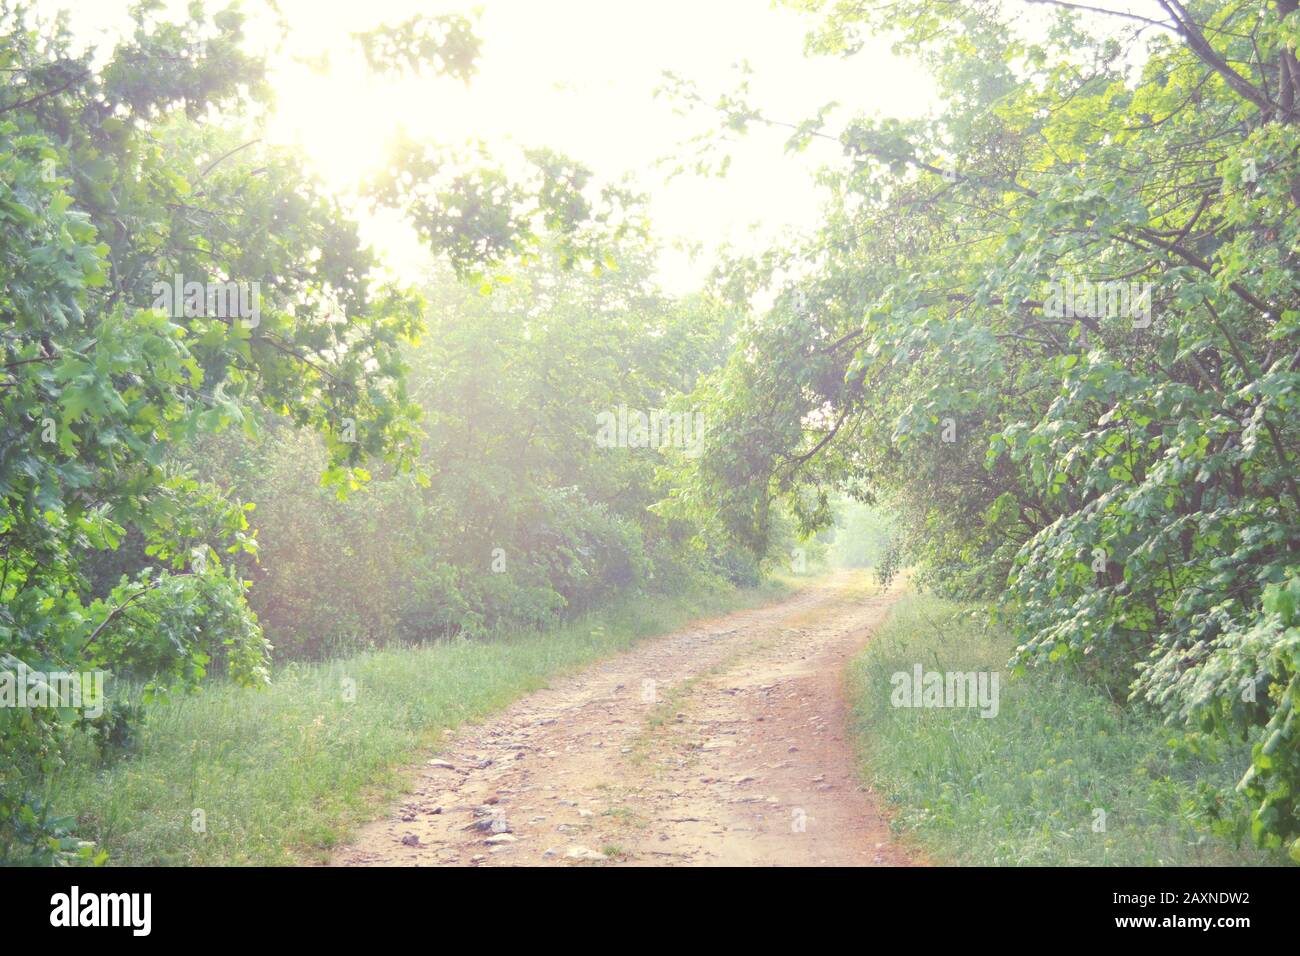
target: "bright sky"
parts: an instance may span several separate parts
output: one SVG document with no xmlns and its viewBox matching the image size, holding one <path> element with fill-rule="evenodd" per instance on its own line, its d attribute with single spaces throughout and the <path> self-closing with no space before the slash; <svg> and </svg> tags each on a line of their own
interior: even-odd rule
<svg viewBox="0 0 1300 956">
<path fill-rule="evenodd" d="M 668 183 L 655 162 L 700 129 L 701 120 L 678 117 L 667 100 L 652 96 L 667 69 L 693 80 L 707 96 L 733 88 L 735 62 L 749 61 L 754 100 L 773 116 L 798 122 L 832 99 L 849 112 L 899 116 L 917 115 L 932 106 L 932 85 L 917 65 L 893 56 L 884 40 L 849 60 L 803 57 L 806 17 L 762 0 L 480 0 L 476 4 L 422 0 L 279 0 L 290 29 L 289 47 L 271 63 L 279 108 L 270 128 L 273 140 L 299 146 L 329 184 L 342 193 L 383 162 L 385 138 L 398 127 L 449 145 L 473 139 L 522 147 L 549 146 L 590 166 L 602 177 L 615 180 L 629 173 L 652 198 L 650 211 L 655 231 L 668 247 L 659 269 L 666 288 L 679 292 L 697 285 L 712 263 L 710 252 L 725 242 L 744 250 L 761 248 L 815 224 L 819 200 L 810 172 L 836 156 L 832 143 L 793 158 L 784 154 L 780 132 L 753 133 L 733 150 L 733 164 L 726 180 L 682 176 Z M 369 77 L 357 55 L 349 55 L 349 33 L 416 14 L 475 10 L 484 53 L 469 89 L 452 80 L 411 78 L 399 81 Z M 128 0 L 74 5 L 73 29 L 87 37 L 123 26 Z M 396 266 L 415 265 L 416 245 L 390 222 L 368 221 L 367 236 Z M 294 59 L 331 51 L 331 68 L 322 76 Z M 678 241 L 702 246 L 706 254 L 694 260 L 671 247 Z"/>
</svg>

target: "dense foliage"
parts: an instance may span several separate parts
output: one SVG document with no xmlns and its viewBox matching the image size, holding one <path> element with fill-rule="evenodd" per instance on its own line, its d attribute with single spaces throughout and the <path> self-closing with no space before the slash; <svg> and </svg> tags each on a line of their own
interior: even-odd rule
<svg viewBox="0 0 1300 956">
<path fill-rule="evenodd" d="M 649 284 L 647 252 L 630 243 L 616 254 L 617 268 L 597 274 L 565 269 L 550 252 L 486 294 L 442 276 L 429 281 L 426 336 L 408 352 L 410 394 L 422 411 L 423 440 L 416 471 L 405 475 L 386 468 L 343 502 L 318 482 L 323 453 L 319 439 L 281 427 L 254 443 L 234 434 L 204 443 L 197 451 L 226 485 L 257 504 L 258 558 L 247 566 L 254 585 L 248 597 L 282 659 L 320 657 L 358 648 L 452 636 L 477 636 L 501 627 L 534 626 L 593 608 L 627 591 L 678 592 L 710 579 L 754 583 L 739 550 L 697 541 L 693 525 L 658 517 L 649 508 L 663 492 L 656 474 L 664 457 L 657 449 L 604 449 L 594 442 L 596 413 L 622 405 L 645 409 L 667 407 L 724 357 L 729 321 L 705 303 L 669 302 Z"/>
<path fill-rule="evenodd" d="M 832 106 L 803 123 L 766 115 L 741 89 L 713 102 L 679 81 L 681 100 L 716 111 L 727 136 L 762 123 L 790 128 L 790 149 L 831 148 L 824 221 L 816 236 L 725 267 L 709 294 L 673 300 L 657 289 L 642 198 L 547 149 L 523 150 L 507 171 L 482 152 L 397 138 L 389 167 L 357 190 L 365 210 L 325 193 L 300 157 L 262 143 L 271 90 L 237 7 L 169 20 L 156 0 L 134 7 L 134 31 L 109 50 L 78 49 L 65 25 L 0 2 L 0 669 L 49 700 L 58 673 L 107 673 L 116 683 L 104 707 L 0 706 L 0 859 L 55 863 L 103 860 L 42 791 L 75 740 L 117 760 L 153 703 L 217 676 L 245 685 L 266 685 L 280 662 L 545 624 L 623 595 L 756 581 L 766 561 L 799 567 L 824 555 L 832 524 L 853 532 L 840 560 L 875 564 L 886 579 L 907 559 L 936 590 L 991 600 L 1020 638 L 1016 667 L 1065 661 L 1183 727 L 1186 749 L 1230 737 L 1253 750 L 1238 787 L 1256 840 L 1300 856 L 1300 443 L 1295 414 L 1300 373 L 1300 75 L 1297 0 L 1161 3 L 1152 18 L 1069 3 L 801 0 L 818 22 L 809 51 L 851 56 L 865 33 L 890 32 L 933 73 L 946 105 L 924 120 L 853 119 L 831 128 Z M 480 49 L 471 21 L 423 16 L 352 37 L 370 70 L 471 82 Z M 395 283 L 361 240 L 354 214 L 400 218 L 437 260 L 427 275 Z M 1209 794 L 1206 812 L 1231 816 L 1241 800 Z M 1043 29 L 1021 30 L 1022 9 L 1041 14 Z"/>
<path fill-rule="evenodd" d="M 763 283 L 780 293 L 774 309 L 750 321 L 728 366 L 700 392 L 716 426 L 682 503 L 700 509 L 721 501 L 729 528 L 760 551 L 766 547 L 771 502 L 785 496 L 813 526 L 829 519 L 807 490 L 829 482 L 897 506 L 911 556 L 942 591 L 994 597 L 1021 637 L 1020 662 L 1076 661 L 1197 732 L 1253 740 L 1253 759 L 1239 786 L 1254 801 L 1253 835 L 1300 858 L 1300 496 L 1296 407 L 1300 370 L 1300 108 L 1299 23 L 1295 2 L 1160 2 L 1160 17 L 1106 16 L 1018 3 L 805 3 L 823 16 L 809 46 L 820 52 L 852 54 L 862 32 L 890 31 L 931 69 L 947 105 L 933 118 L 906 121 L 859 118 L 831 131 L 822 115 L 795 127 L 791 149 L 829 140 L 846 158 L 822 176 L 830 197 L 822 230 L 804 245 L 735 266 L 723 288 L 743 299 Z M 726 131 L 782 121 L 747 103 L 744 90 L 712 103 L 685 86 L 680 96 L 720 111 Z M 1016 28 L 1026 8 L 1045 15 L 1051 28 L 1028 40 Z"/>
<path fill-rule="evenodd" d="M 270 96 L 260 55 L 247 52 L 244 17 L 235 6 L 210 15 L 196 2 L 179 22 L 148 0 L 134 7 L 134 31 L 111 50 L 76 49 L 65 19 L 41 22 L 23 5 L 0 8 L 0 393 L 0 672 L 47 695 L 53 675 L 107 673 L 120 689 L 101 707 L 0 706 L 0 858 L 57 862 L 100 856 L 76 839 L 73 821 L 51 819 L 43 786 L 62 762 L 70 734 L 93 735 L 109 758 L 129 742 L 139 706 L 217 673 L 244 684 L 270 680 L 273 647 L 248 598 L 250 584 L 284 656 L 325 653 L 331 645 L 478 633 L 499 619 L 536 620 L 587 604 L 609 583 L 643 583 L 656 568 L 695 567 L 684 533 L 642 511 L 653 495 L 654 454 L 592 458 L 593 412 L 607 403 L 652 404 L 685 387 L 718 347 L 719 323 L 705 320 L 694 333 L 644 285 L 644 268 L 601 281 L 645 232 L 625 191 L 598 187 L 582 166 L 545 150 L 526 153 L 510 177 L 485 161 L 403 139 L 386 173 L 363 190 L 372 206 L 401 214 L 448 266 L 428 291 L 388 283 L 345 207 L 319 187 L 298 157 L 259 141 Z M 479 44 L 466 19 L 425 16 L 354 37 L 370 69 L 472 78 Z M 546 310 L 497 312 L 485 293 L 527 267 L 555 287 Z M 249 522 L 257 499 L 266 501 L 273 560 L 258 563 L 257 530 Z M 339 504 L 373 477 L 382 477 L 364 508 Z M 579 379 L 573 363 L 591 361 L 604 371 Z M 419 366 L 414 397 L 408 391 L 408 362 Z M 510 573 L 492 573 L 498 547 Z M 486 284 L 465 294 L 458 280 Z"/>
</svg>

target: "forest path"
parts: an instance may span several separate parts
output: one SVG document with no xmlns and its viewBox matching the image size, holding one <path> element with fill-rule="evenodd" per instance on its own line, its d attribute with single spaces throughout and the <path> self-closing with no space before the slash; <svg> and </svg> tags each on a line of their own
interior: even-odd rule
<svg viewBox="0 0 1300 956">
<path fill-rule="evenodd" d="M 875 594 L 863 572 L 838 572 L 780 603 L 703 621 L 562 678 L 485 721 L 456 731 L 439 759 L 417 768 L 412 794 L 390 815 L 368 825 L 334 855 L 334 865 L 658 865 L 905 865 L 915 861 L 892 841 L 878 804 L 859 784 L 849 728 L 851 710 L 845 691 L 845 664 L 878 626 L 899 593 Z"/>
</svg>

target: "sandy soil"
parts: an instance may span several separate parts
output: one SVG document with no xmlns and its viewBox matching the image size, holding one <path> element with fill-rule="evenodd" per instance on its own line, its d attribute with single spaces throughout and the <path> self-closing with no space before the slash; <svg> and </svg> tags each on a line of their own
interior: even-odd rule
<svg viewBox="0 0 1300 956">
<path fill-rule="evenodd" d="M 413 770 L 413 793 L 390 814 L 362 829 L 331 861 L 336 865 L 904 865 L 919 862 L 892 841 L 876 800 L 859 785 L 848 729 L 849 705 L 845 698 L 844 665 L 883 618 L 897 594 L 871 595 L 864 576 L 843 572 L 779 604 L 695 624 L 577 673 L 521 700 L 484 723 L 460 729 L 438 757 Z"/>
</svg>

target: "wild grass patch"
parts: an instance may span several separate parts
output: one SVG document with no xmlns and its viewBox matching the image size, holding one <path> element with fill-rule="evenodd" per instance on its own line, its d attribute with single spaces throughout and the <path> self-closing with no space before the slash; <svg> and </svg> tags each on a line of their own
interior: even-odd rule
<svg viewBox="0 0 1300 956">
<path fill-rule="evenodd" d="M 894 825 L 937 862 L 988 865 L 1256 865 L 1284 862 L 1281 857 L 1256 850 L 1244 836 L 1237 840 L 1231 820 L 1242 808 L 1223 799 L 1250 762 L 1247 746 L 1197 749 L 1153 715 L 1121 704 L 1066 670 L 1033 671 L 1013 679 L 1005 667 L 1015 643 L 1006 633 L 984 626 L 970 609 L 923 595 L 905 598 L 850 668 L 850 680 L 856 704 L 855 727 L 866 779 L 888 800 Z M 996 672 L 1000 698 L 995 717 L 981 717 L 978 708 L 894 706 L 895 674 L 912 674 L 918 663 L 926 673 Z"/>
<path fill-rule="evenodd" d="M 284 864 L 322 860 L 359 823 L 380 813 L 404 783 L 403 769 L 435 750 L 445 731 L 487 715 L 563 673 L 626 648 L 645 636 L 671 631 L 691 619 L 763 603 L 787 591 L 786 585 L 772 584 L 758 589 L 700 592 L 681 597 L 643 596 L 553 630 L 372 652 L 324 664 L 290 665 L 278 673 L 271 687 L 259 690 L 222 683 L 148 707 L 130 754 L 104 766 L 94 760 L 90 746 L 74 754 L 68 766 L 49 781 L 49 795 L 59 808 L 78 817 L 78 833 L 109 851 L 109 864 L 202 865 Z"/>
</svg>

